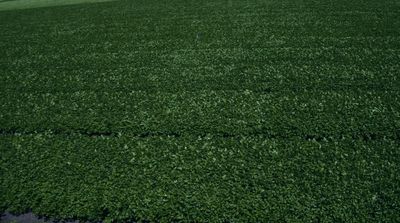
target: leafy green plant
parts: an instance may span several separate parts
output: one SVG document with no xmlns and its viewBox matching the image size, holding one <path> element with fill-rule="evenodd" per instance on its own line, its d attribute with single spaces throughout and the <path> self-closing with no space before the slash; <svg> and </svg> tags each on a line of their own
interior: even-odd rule
<svg viewBox="0 0 400 223">
<path fill-rule="evenodd" d="M 40 216 L 96 222 L 148 222 L 395 222 L 400 221 L 400 153 L 399 36 L 400 32 L 399 5 L 393 1 L 319 1 L 260 0 L 252 1 L 135 0 L 6 11 L 0 13 L 0 209 L 20 213 L 29 210 Z"/>
</svg>

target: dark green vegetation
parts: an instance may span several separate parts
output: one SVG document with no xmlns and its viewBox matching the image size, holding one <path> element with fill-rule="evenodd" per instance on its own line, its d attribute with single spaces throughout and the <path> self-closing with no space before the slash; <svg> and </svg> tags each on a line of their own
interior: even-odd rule
<svg viewBox="0 0 400 223">
<path fill-rule="evenodd" d="M 56 6 L 69 5 L 87 3 L 95 3 L 109 1 L 113 1 L 111 0 L 0 0 L 0 11 L 10 10 L 23 9 L 33 8 L 48 7 Z"/>
<path fill-rule="evenodd" d="M 103 3 L 0 12 L 0 209 L 18 213 L 31 210 L 36 214 L 59 218 L 124 221 L 128 220 L 234 222 L 400 222 L 400 1 L 314 1 L 308 0 L 222 1 L 177 1 L 134 0 Z"/>
</svg>

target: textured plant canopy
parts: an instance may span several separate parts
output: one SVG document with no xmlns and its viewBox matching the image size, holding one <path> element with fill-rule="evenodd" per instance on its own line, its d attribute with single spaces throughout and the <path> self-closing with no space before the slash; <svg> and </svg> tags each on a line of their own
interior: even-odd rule
<svg viewBox="0 0 400 223">
<path fill-rule="evenodd" d="M 60 6 L 87 3 L 96 3 L 100 2 L 113 1 L 111 0 L 0 0 L 0 11 L 10 10 L 23 9 L 35 8 L 46 7 Z"/>
<path fill-rule="evenodd" d="M 186 0 L 159 1 L 153 0 L 133 0 L 4 11 L 0 13 L 0 212 L 24 213 L 29 210 L 37 215 L 61 219 L 74 219 L 94 221 L 214 222 L 400 222 L 400 1 L 365 1 L 219 0 L 202 1 Z M 1 1 L 0 10 L 14 2 Z"/>
</svg>

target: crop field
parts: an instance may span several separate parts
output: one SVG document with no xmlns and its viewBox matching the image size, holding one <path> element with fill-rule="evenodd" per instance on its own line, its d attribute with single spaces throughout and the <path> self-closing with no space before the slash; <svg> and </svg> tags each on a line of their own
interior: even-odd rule
<svg viewBox="0 0 400 223">
<path fill-rule="evenodd" d="M 3 1 L 0 6 L 0 212 L 20 214 L 29 212 L 54 219 L 71 219 L 94 222 L 361 222 L 400 222 L 400 1 L 396 0 L 170 0 L 126 0 L 102 2 L 88 0 L 34 1 L 23 0 Z"/>
<path fill-rule="evenodd" d="M 112 0 L 0 0 L 0 11 L 12 10 L 19 9 L 23 9 L 36 8 L 47 7 L 58 6 L 69 5 L 87 3 L 96 3 L 100 2 L 111 1 Z"/>
</svg>

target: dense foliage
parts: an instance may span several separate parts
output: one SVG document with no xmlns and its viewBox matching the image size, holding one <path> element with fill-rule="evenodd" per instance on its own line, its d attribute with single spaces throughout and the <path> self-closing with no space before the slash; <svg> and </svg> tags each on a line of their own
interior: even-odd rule
<svg viewBox="0 0 400 223">
<path fill-rule="evenodd" d="M 352 1 L 272 0 L 174 0 L 170 1 L 132 0 L 0 12 L 0 210 L 21 213 L 31 210 L 34 214 L 63 219 L 123 221 L 278 222 L 395 222 L 400 220 L 400 2 L 363 0 Z"/>
</svg>

